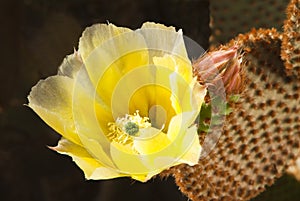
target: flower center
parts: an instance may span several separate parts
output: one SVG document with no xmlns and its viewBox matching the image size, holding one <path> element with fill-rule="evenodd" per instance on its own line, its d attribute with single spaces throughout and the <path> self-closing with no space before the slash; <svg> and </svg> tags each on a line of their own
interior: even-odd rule
<svg viewBox="0 0 300 201">
<path fill-rule="evenodd" d="M 128 122 L 124 127 L 125 127 L 125 132 L 130 135 L 134 135 L 133 136 L 137 133 L 139 132 L 139 127 L 136 123 L 132 122 Z"/>
<path fill-rule="evenodd" d="M 133 142 L 133 137 L 138 136 L 141 128 L 147 128 L 151 127 L 151 124 L 148 117 L 142 117 L 139 115 L 139 111 L 135 111 L 137 112 L 132 115 L 127 114 L 123 117 L 118 117 L 116 121 L 114 122 L 109 122 L 108 125 L 109 132 L 107 136 L 111 141 L 113 141 L 124 144 L 129 144 Z"/>
</svg>

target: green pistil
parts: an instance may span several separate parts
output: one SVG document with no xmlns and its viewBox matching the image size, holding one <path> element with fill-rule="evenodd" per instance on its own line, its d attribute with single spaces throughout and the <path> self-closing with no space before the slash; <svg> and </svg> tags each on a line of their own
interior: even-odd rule
<svg viewBox="0 0 300 201">
<path fill-rule="evenodd" d="M 125 132 L 131 136 L 133 136 L 137 133 L 139 132 L 139 127 L 136 123 L 132 122 L 129 122 L 125 124 Z"/>
</svg>

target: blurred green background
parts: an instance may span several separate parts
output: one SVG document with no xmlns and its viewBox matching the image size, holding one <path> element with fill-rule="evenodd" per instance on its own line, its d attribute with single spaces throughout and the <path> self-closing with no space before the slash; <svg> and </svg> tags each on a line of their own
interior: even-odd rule
<svg viewBox="0 0 300 201">
<path fill-rule="evenodd" d="M 208 39 L 210 34 L 209 23 L 209 5 L 208 0 L 147 0 L 141 1 L 121 0 L 115 1 L 93 0 L 9 0 L 0 2 L 1 38 L 1 46 L 0 89 L 1 93 L 0 102 L 0 201 L 15 201 L 19 200 L 28 201 L 99 201 L 128 200 L 132 201 L 141 200 L 145 201 L 164 200 L 189 200 L 182 195 L 174 183 L 173 179 L 164 179 L 156 178 L 144 184 L 125 178 L 106 181 L 86 181 L 80 169 L 66 156 L 60 155 L 48 149 L 47 145 L 54 146 L 61 137 L 38 118 L 25 104 L 28 102 L 26 98 L 31 89 L 39 80 L 55 74 L 59 65 L 67 54 L 71 54 L 78 44 L 78 40 L 84 28 L 95 23 L 104 23 L 108 21 L 117 25 L 134 29 L 140 27 L 144 21 L 153 21 L 183 29 L 184 34 L 199 43 L 204 49 L 208 49 Z M 300 197 L 299 184 L 292 177 L 282 177 L 276 185 L 255 200 L 270 200 L 270 195 L 275 200 L 289 200 Z M 293 195 L 288 198 L 276 196 L 276 193 Z"/>
</svg>

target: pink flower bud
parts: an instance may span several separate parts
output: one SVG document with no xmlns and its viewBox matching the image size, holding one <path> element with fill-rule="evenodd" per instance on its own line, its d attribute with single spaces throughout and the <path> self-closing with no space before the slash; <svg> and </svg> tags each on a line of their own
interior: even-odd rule
<svg viewBox="0 0 300 201">
<path fill-rule="evenodd" d="M 227 94 L 237 93 L 241 90 L 242 86 L 241 63 L 242 61 L 241 56 L 238 51 L 239 48 L 236 44 L 228 49 L 222 47 L 218 50 L 206 53 L 206 54 L 198 59 L 193 63 L 193 67 L 194 73 L 198 78 L 199 82 L 209 86 L 215 86 L 218 88 L 222 86 L 216 86 L 219 85 L 221 79 L 223 83 L 222 87 L 224 87 Z"/>
</svg>

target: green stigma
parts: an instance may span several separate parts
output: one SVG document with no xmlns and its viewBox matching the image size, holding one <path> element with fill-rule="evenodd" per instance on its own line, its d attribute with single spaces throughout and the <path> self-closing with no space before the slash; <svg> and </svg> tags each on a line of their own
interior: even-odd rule
<svg viewBox="0 0 300 201">
<path fill-rule="evenodd" d="M 125 127 L 125 132 L 130 135 L 132 136 L 136 134 L 136 132 L 137 134 L 139 130 L 139 126 L 135 123 L 133 122 L 130 122 L 126 123 L 124 127 Z"/>
</svg>

